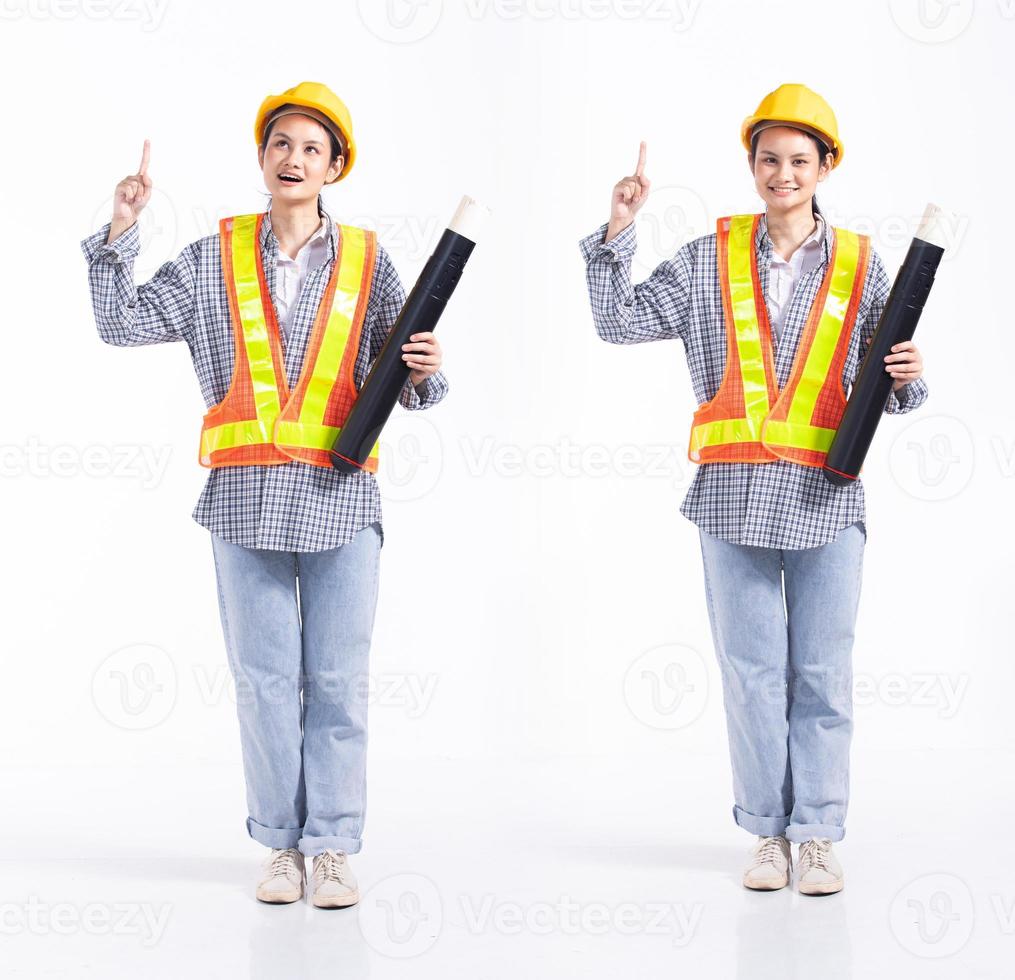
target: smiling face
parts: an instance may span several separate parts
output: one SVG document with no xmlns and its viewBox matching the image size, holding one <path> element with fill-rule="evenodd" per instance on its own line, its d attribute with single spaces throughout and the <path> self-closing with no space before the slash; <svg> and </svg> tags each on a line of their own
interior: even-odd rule
<svg viewBox="0 0 1015 980">
<path fill-rule="evenodd" d="M 818 182 L 823 181 L 831 169 L 832 156 L 829 152 L 821 162 L 815 140 L 800 130 L 787 126 L 773 126 L 762 131 L 759 136 L 752 168 L 757 191 L 771 211 L 787 211 L 806 203 L 809 209 Z"/>
<path fill-rule="evenodd" d="M 341 171 L 344 161 L 341 155 L 332 160 L 332 144 L 330 134 L 320 122 L 299 112 L 282 116 L 270 125 L 265 146 L 258 148 L 258 158 L 266 186 L 273 196 L 278 195 L 293 203 L 307 199 L 315 200 L 323 185 L 335 179 Z"/>
</svg>

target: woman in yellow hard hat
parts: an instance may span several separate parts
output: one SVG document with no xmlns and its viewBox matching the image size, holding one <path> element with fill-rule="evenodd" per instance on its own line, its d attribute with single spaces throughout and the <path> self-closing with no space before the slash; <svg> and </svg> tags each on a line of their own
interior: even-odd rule
<svg viewBox="0 0 1015 980">
<path fill-rule="evenodd" d="M 365 807 L 366 691 L 383 530 L 374 466 L 346 475 L 321 458 L 320 432 L 336 433 L 405 302 L 405 292 L 390 258 L 372 231 L 334 222 L 321 203 L 321 189 L 347 177 L 357 157 L 351 119 L 343 102 L 323 84 L 306 82 L 264 100 L 255 119 L 257 158 L 270 198 L 266 212 L 223 219 L 217 232 L 189 245 L 145 284 L 134 288 L 132 263 L 139 250 L 138 217 L 152 194 L 147 140 L 139 170 L 116 185 L 111 223 L 83 241 L 98 332 L 104 341 L 121 347 L 183 340 L 188 344 L 207 407 L 199 461 L 212 469 L 192 517 L 211 532 L 221 617 L 230 668 L 236 682 L 250 836 L 270 849 L 255 894 L 266 903 L 298 901 L 309 877 L 313 905 L 347 907 L 359 899 L 347 856 L 360 850 Z M 399 400 L 408 411 L 430 408 L 447 393 L 440 345 L 432 333 L 419 333 L 402 348 L 409 375 Z M 304 856 L 313 855 L 313 871 L 306 875 Z"/>
<path fill-rule="evenodd" d="M 581 242 L 597 334 L 607 342 L 627 344 L 678 338 L 683 341 L 697 403 L 688 454 L 699 465 L 680 511 L 698 526 L 711 628 L 722 679 L 733 775 L 735 822 L 757 837 L 744 870 L 744 886 L 772 891 L 789 884 L 792 867 L 791 841 L 798 842 L 797 886 L 806 895 L 841 890 L 844 876 L 831 845 L 844 837 L 852 724 L 851 655 L 866 538 L 866 519 L 861 482 L 836 488 L 823 475 L 824 440 L 836 424 L 886 302 L 890 285 L 883 263 L 866 238 L 830 225 L 816 204 L 815 191 L 844 157 L 836 119 L 826 101 L 804 85 L 786 84 L 767 95 L 739 131 L 763 213 L 721 217 L 714 232 L 684 245 L 640 284 L 632 285 L 630 267 L 636 244 L 634 219 L 650 193 L 642 142 L 636 171 L 613 187 L 610 220 Z M 896 345 L 883 367 L 894 379 L 885 412 L 910 412 L 927 399 L 920 354 L 912 341 Z"/>
</svg>

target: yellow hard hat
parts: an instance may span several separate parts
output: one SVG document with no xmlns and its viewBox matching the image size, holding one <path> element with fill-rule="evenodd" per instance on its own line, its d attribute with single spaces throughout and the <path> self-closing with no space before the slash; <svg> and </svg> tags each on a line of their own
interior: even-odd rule
<svg viewBox="0 0 1015 980">
<path fill-rule="evenodd" d="M 788 83 L 782 85 L 763 98 L 754 114 L 744 120 L 741 130 L 742 143 L 750 151 L 752 134 L 758 124 L 767 123 L 764 127 L 781 124 L 791 125 L 818 136 L 827 145 L 833 156 L 833 169 L 841 162 L 845 148 L 839 139 L 836 118 L 830 106 L 821 96 L 802 84 Z"/>
<path fill-rule="evenodd" d="M 326 85 L 315 82 L 302 82 L 278 95 L 270 95 L 264 99 L 258 111 L 255 123 L 255 139 L 259 147 L 269 121 L 278 116 L 307 109 L 306 114 L 318 120 L 335 134 L 344 148 L 344 165 L 340 174 L 332 183 L 342 179 L 349 173 L 356 156 L 355 143 L 353 137 L 351 116 L 346 106 Z M 283 107 L 287 107 L 284 112 L 279 112 Z"/>
</svg>

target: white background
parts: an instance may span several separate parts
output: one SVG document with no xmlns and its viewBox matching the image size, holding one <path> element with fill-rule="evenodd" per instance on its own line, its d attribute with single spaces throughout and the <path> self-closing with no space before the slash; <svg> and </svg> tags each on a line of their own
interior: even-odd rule
<svg viewBox="0 0 1015 980">
<path fill-rule="evenodd" d="M 663 976 L 684 968 L 725 976 L 1002 976 L 1015 942 L 1011 694 L 1013 415 L 1008 390 L 1011 342 L 1009 193 L 1015 2 L 911 0 L 839 5 L 659 0 L 433 0 L 348 4 L 0 0 L 5 341 L 3 468 L 6 629 L 1 708 L 3 975 L 94 975 L 371 976 Z M 352 174 L 324 195 L 335 219 L 375 227 L 409 289 L 463 192 L 486 202 L 495 213 L 439 328 L 451 393 L 434 411 L 395 414 L 382 442 L 385 543 L 373 654 L 369 815 L 363 852 L 353 860 L 365 898 L 347 914 L 257 905 L 252 890 L 263 849 L 248 838 L 235 707 L 222 644 L 209 535 L 189 517 L 206 475 L 195 459 L 203 405 L 184 344 L 115 350 L 97 339 L 79 241 L 107 221 L 115 182 L 135 171 L 148 136 L 155 196 L 144 217 L 138 282 L 225 216 L 265 207 L 252 126 L 260 100 L 306 79 L 328 83 L 352 109 L 359 155 Z M 917 335 L 931 399 L 914 414 L 884 419 L 864 469 L 869 533 L 855 649 L 856 719 L 843 894 L 826 900 L 745 892 L 738 876 L 750 837 L 734 825 L 721 695 L 704 601 L 698 531 L 677 509 L 693 474 L 685 452 L 693 401 L 681 345 L 603 345 L 592 324 L 577 241 L 607 219 L 611 185 L 633 169 L 644 138 L 653 193 L 639 218 L 638 279 L 724 214 L 759 210 L 738 129 L 765 93 L 787 80 L 809 84 L 834 106 L 846 151 L 818 198 L 834 223 L 869 233 L 893 276 L 928 200 L 959 215 Z"/>
</svg>

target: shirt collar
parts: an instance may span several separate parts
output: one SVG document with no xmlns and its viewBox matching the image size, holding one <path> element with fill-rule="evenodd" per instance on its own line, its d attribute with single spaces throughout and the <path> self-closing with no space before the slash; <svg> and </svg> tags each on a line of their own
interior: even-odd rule
<svg viewBox="0 0 1015 980">
<path fill-rule="evenodd" d="M 330 256 L 334 262 L 337 252 L 337 227 L 328 213 L 324 210 L 321 196 L 319 194 L 317 203 L 319 215 L 323 218 L 323 224 L 308 241 L 318 237 L 327 238 Z M 265 214 L 265 219 L 262 224 L 259 244 L 264 252 L 266 249 L 277 250 L 278 246 L 276 238 L 271 227 L 271 200 L 269 199 Z"/>
<path fill-rule="evenodd" d="M 820 211 L 815 208 L 813 213 L 818 225 L 809 237 L 802 242 L 801 247 L 813 241 L 821 243 L 824 262 L 830 261 L 834 232 L 832 227 Z M 773 243 L 767 231 L 767 215 L 763 214 L 760 220 L 755 242 L 759 255 L 769 256 L 774 249 Z"/>
</svg>

